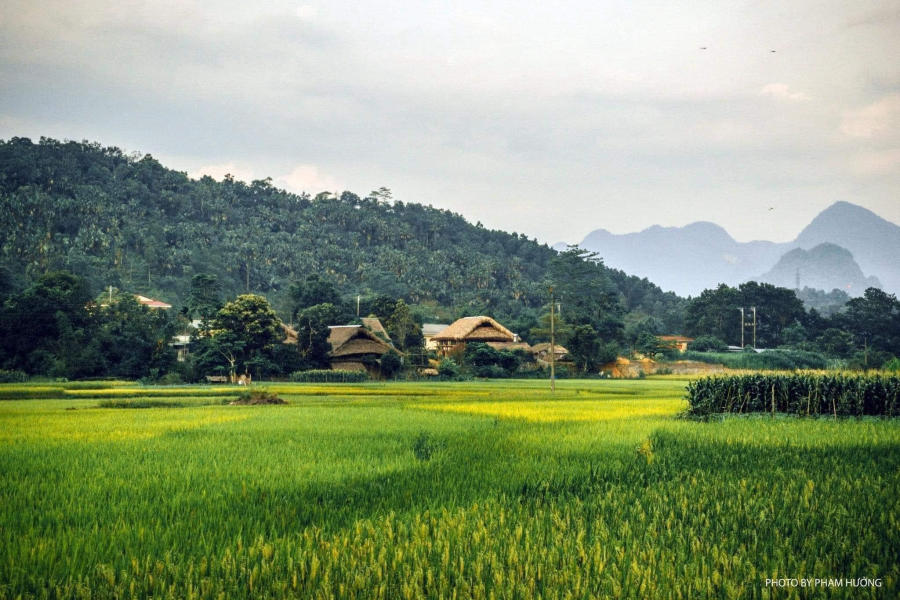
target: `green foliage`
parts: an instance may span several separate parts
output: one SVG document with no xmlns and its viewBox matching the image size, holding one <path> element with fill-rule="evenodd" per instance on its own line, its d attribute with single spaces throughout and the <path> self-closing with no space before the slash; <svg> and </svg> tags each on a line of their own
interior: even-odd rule
<svg viewBox="0 0 900 600">
<path fill-rule="evenodd" d="M 456 361 L 449 357 L 444 357 L 439 363 L 437 370 L 440 377 L 447 379 L 456 379 L 460 374 L 460 368 Z"/>
<path fill-rule="evenodd" d="M 602 345 L 595 329 L 590 324 L 580 325 L 575 327 L 571 335 L 567 341 L 567 347 L 569 354 L 579 371 L 583 373 L 595 372 L 600 362 Z"/>
<path fill-rule="evenodd" d="M 228 177 L 221 183 L 207 177 L 195 182 L 182 173 L 165 168 L 149 155 L 138 156 L 98 144 L 17 138 L 0 142 L 0 241 L 0 267 L 5 267 L 10 286 L 33 282 L 43 273 L 61 268 L 86 278 L 96 290 L 109 286 L 163 298 L 197 316 L 209 300 L 254 291 L 265 295 L 284 316 L 320 303 L 340 304 L 334 294 L 371 297 L 381 294 L 417 305 L 428 301 L 446 307 L 481 307 L 502 321 L 532 318 L 546 301 L 546 288 L 542 282 L 557 252 L 520 234 L 489 230 L 466 222 L 460 215 L 413 203 L 399 202 L 377 190 L 364 197 L 348 192 L 316 196 L 289 194 L 265 179 L 246 183 Z M 665 314 L 678 309 L 684 302 L 646 281 L 601 267 L 617 288 L 626 309 Z M 217 289 L 195 286 L 194 276 L 214 276 Z M 319 280 L 314 286 L 306 274 L 317 274 Z"/>
<path fill-rule="evenodd" d="M 242 373 L 249 374 L 253 365 L 268 364 L 265 352 L 284 339 L 285 334 L 281 326 L 281 322 L 265 298 L 254 294 L 243 294 L 223 306 L 216 315 L 213 325 L 214 331 L 210 336 L 211 349 L 206 351 L 220 356 L 225 362 L 232 376 L 240 369 Z"/>
<path fill-rule="evenodd" d="M 349 317 L 349 309 L 344 305 L 340 295 L 334 285 L 329 281 L 322 279 L 319 275 L 312 273 L 306 277 L 304 281 L 294 281 L 289 288 L 289 294 L 291 301 L 291 318 L 296 320 L 301 312 L 316 305 L 329 304 L 335 307 L 339 313 L 345 313 Z"/>
<path fill-rule="evenodd" d="M 896 357 L 893 357 L 882 365 L 881 369 L 885 371 L 890 371 L 895 372 L 900 371 L 900 358 Z"/>
<path fill-rule="evenodd" d="M 28 379 L 28 375 L 24 371 L 0 369 L 0 383 L 25 383 Z"/>
<path fill-rule="evenodd" d="M 686 315 L 687 333 L 694 336 L 711 335 L 733 345 L 738 345 L 741 341 L 741 324 L 739 308 L 743 307 L 748 310 L 752 307 L 757 308 L 756 346 L 761 347 L 775 347 L 782 344 L 782 333 L 785 328 L 806 317 L 802 302 L 797 298 L 792 290 L 781 288 L 768 284 L 751 281 L 742 284 L 735 289 L 723 284 L 714 290 L 704 290 L 700 296 L 690 301 Z M 745 342 L 750 343 L 753 339 L 745 337 Z"/>
<path fill-rule="evenodd" d="M 328 303 L 312 305 L 302 310 L 297 314 L 296 325 L 298 343 L 297 347 L 303 368 L 310 369 L 327 369 L 330 363 L 329 354 L 332 349 L 328 340 L 330 331 L 329 326 L 342 322 L 343 311 L 341 307 Z"/>
<path fill-rule="evenodd" d="M 701 335 L 688 344 L 688 350 L 696 352 L 727 352 L 727 344 L 717 337 L 710 335 Z"/>
<path fill-rule="evenodd" d="M 513 376 L 519 369 L 522 363 L 522 356 L 518 353 L 506 350 L 497 350 L 484 343 L 468 343 L 463 354 L 463 363 L 475 377 L 496 378 L 504 378 Z"/>
<path fill-rule="evenodd" d="M 287 404 L 284 400 L 280 398 L 277 394 L 266 389 L 255 388 L 241 391 L 237 398 L 227 403 L 238 405 L 258 405 Z"/>
<path fill-rule="evenodd" d="M 314 370 L 297 371 L 291 374 L 290 379 L 295 382 L 310 383 L 358 383 L 368 381 L 369 377 L 368 373 L 361 371 L 331 370 L 327 369 L 321 370 Z"/>
<path fill-rule="evenodd" d="M 690 404 L 690 415 L 701 416 L 722 412 L 750 413 L 755 412 L 788 413 L 798 415 L 862 416 L 866 415 L 893 416 L 900 414 L 900 377 L 879 375 L 809 374 L 777 375 L 755 374 L 704 378 L 688 383 L 687 398 Z"/>
<path fill-rule="evenodd" d="M 810 369 L 826 369 L 829 365 L 828 360 L 821 354 L 807 351 L 787 350 L 769 350 L 757 353 L 751 349 L 745 352 L 733 353 L 708 353 L 688 351 L 678 356 L 685 360 L 692 360 L 715 364 L 721 364 L 728 368 L 750 370 L 787 370 Z"/>
<path fill-rule="evenodd" d="M 222 308 L 221 291 L 221 285 L 216 276 L 202 273 L 192 276 L 190 290 L 185 303 L 184 311 L 189 318 L 198 319 L 202 322 L 202 329 L 208 330 L 217 312 Z"/>
<path fill-rule="evenodd" d="M 382 356 L 379 363 L 380 374 L 386 379 L 393 379 L 399 374 L 402 368 L 402 361 L 399 355 L 393 351 L 389 351 Z"/>
</svg>

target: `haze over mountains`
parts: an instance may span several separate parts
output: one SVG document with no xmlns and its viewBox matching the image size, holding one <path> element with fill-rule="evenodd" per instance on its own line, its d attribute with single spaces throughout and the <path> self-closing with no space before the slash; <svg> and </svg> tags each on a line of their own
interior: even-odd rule
<svg viewBox="0 0 900 600">
<path fill-rule="evenodd" d="M 842 289 L 852 296 L 858 296 L 873 283 L 892 294 L 900 291 L 900 227 L 859 206 L 846 202 L 837 202 L 818 215 L 791 243 L 777 243 L 765 241 L 737 242 L 721 227 L 711 222 L 696 222 L 683 227 L 653 226 L 640 232 L 619 235 L 600 228 L 586 236 L 579 246 L 598 253 L 607 265 L 651 280 L 662 288 L 683 295 L 697 296 L 702 290 L 724 283 L 734 285 L 750 280 L 765 281 L 792 288 L 796 286 L 797 272 L 799 268 L 800 287 L 813 287 L 829 291 L 834 288 Z M 802 254 L 787 254 L 797 249 L 812 251 Z"/>
</svg>

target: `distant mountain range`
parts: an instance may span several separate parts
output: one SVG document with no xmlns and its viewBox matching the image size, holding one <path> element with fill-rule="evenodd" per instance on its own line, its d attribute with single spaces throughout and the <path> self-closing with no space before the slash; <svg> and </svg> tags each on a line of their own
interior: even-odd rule
<svg viewBox="0 0 900 600">
<path fill-rule="evenodd" d="M 882 284 L 877 277 L 866 277 L 850 252 L 842 247 L 829 243 L 822 243 L 809 250 L 796 248 L 786 253 L 770 271 L 754 279 L 761 282 L 771 283 L 780 287 L 803 289 L 800 286 L 829 291 L 833 289 L 840 289 L 855 297 L 869 287 L 881 288 Z"/>
<path fill-rule="evenodd" d="M 839 288 L 854 296 L 860 295 L 867 286 L 874 285 L 892 293 L 900 292 L 900 227 L 859 206 L 846 202 L 838 202 L 820 213 L 791 243 L 777 243 L 765 241 L 737 242 L 721 226 L 708 222 L 698 222 L 682 227 L 653 226 L 640 232 L 620 235 L 599 229 L 586 236 L 579 246 L 598 253 L 607 265 L 649 279 L 664 289 L 683 295 L 696 295 L 721 283 L 735 285 L 750 280 L 767 281 L 791 288 L 796 287 L 799 268 L 800 286 L 829 290 Z M 806 253 L 790 253 L 799 249 Z"/>
</svg>

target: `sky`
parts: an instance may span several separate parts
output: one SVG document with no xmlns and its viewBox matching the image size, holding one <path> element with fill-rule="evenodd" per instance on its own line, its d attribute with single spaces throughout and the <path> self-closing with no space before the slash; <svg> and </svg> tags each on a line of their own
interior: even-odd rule
<svg viewBox="0 0 900 600">
<path fill-rule="evenodd" d="M 449 209 L 487 227 L 522 233 L 546 243 L 578 243 L 595 228 L 624 234 L 654 225 L 679 226 L 701 220 L 717 222 L 738 240 L 791 241 L 817 213 L 840 200 L 856 203 L 900 224 L 900 4 L 897 0 L 641 2 L 637 0 L 534 3 L 459 0 L 440 1 L 216 2 L 184 0 L 0 0 L 0 139 L 19 137 L 87 140 L 153 156 L 165 165 L 195 177 L 232 175 L 246 181 L 271 177 L 275 185 L 297 192 L 352 191 L 362 196 L 384 185 L 396 199 Z"/>
</svg>

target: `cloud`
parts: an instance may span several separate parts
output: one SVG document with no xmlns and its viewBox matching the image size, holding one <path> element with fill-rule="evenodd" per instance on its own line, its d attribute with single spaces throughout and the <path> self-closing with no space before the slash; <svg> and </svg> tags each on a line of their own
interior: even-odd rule
<svg viewBox="0 0 900 600">
<path fill-rule="evenodd" d="M 252 169 L 240 166 L 233 162 L 226 163 L 203 166 L 188 174 L 192 179 L 199 179 L 205 176 L 209 176 L 216 180 L 220 181 L 224 179 L 225 175 L 230 175 L 235 179 L 249 183 L 255 179 Z"/>
<path fill-rule="evenodd" d="M 798 102 L 807 100 L 810 98 L 803 92 L 791 91 L 788 85 L 783 83 L 769 83 L 760 90 L 760 95 L 767 96 L 780 101 Z"/>
<path fill-rule="evenodd" d="M 317 166 L 309 164 L 300 164 L 295 166 L 290 173 L 274 178 L 274 184 L 279 187 L 282 187 L 290 191 L 298 193 L 307 192 L 314 195 L 323 191 L 337 192 L 344 188 L 335 178 L 321 172 Z"/>
<path fill-rule="evenodd" d="M 860 175 L 879 175 L 895 173 L 900 167 L 900 148 L 896 148 L 883 151 L 862 153 L 853 159 L 852 163 L 853 171 Z"/>
<path fill-rule="evenodd" d="M 900 94 L 894 94 L 885 97 L 860 109 L 845 112 L 839 129 L 846 135 L 856 138 L 876 138 L 900 135 Z"/>
</svg>

